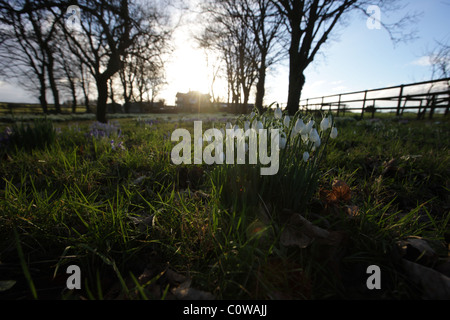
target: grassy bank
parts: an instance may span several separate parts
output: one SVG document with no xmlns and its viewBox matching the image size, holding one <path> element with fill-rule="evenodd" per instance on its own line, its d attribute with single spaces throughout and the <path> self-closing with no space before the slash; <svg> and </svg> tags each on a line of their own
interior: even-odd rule
<svg viewBox="0 0 450 320">
<path fill-rule="evenodd" d="M 323 135 L 320 153 L 309 149 L 311 157 L 301 170 L 303 151 L 292 151 L 276 176 L 261 180 L 258 167 L 247 165 L 174 165 L 170 157 L 173 146 L 170 136 L 175 128 L 193 129 L 193 117 L 172 115 L 152 118 L 115 119 L 107 126 L 95 125 L 92 120 L 73 119 L 69 122 L 53 122 L 54 132 L 47 135 L 43 144 L 24 142 L 30 140 L 24 128 L 19 138 L 2 141 L 0 195 L 0 261 L 2 289 L 0 296 L 5 299 L 54 299 L 65 298 L 112 299 L 117 298 L 146 299 L 200 298 L 233 299 L 316 299 L 339 298 L 419 299 L 429 294 L 405 266 L 405 259 L 432 270 L 441 270 L 448 255 L 449 235 L 449 119 L 423 121 L 388 119 L 363 120 L 347 117 L 334 119 L 339 133 L 336 139 L 328 139 L 329 132 Z M 68 265 L 78 265 L 82 271 L 82 290 L 66 290 L 67 270 Z M 382 271 L 381 290 L 369 290 L 366 285 L 368 265 L 378 265 Z M 230 117 L 210 116 L 206 126 L 223 127 Z M 431 248 L 414 255 L 412 239 L 419 239 Z M 308 184 L 292 185 L 308 174 Z"/>
</svg>

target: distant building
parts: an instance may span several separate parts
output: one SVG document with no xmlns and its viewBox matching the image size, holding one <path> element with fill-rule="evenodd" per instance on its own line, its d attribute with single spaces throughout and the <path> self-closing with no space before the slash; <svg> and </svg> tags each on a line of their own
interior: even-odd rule
<svg viewBox="0 0 450 320">
<path fill-rule="evenodd" d="M 200 111 L 208 109 L 211 107 L 211 96 L 208 94 L 202 94 L 196 91 L 190 91 L 187 93 L 176 93 L 176 105 L 177 109 L 184 111 L 192 112 L 196 111 Z"/>
</svg>

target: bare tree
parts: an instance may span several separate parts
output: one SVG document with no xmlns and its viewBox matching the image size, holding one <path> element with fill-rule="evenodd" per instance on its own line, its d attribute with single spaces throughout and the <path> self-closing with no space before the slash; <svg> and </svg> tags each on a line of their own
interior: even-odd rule
<svg viewBox="0 0 450 320">
<path fill-rule="evenodd" d="M 75 113 L 78 101 L 77 97 L 77 93 L 80 85 L 80 71 L 77 60 L 75 58 L 67 48 L 63 45 L 62 45 L 55 49 L 57 53 L 56 58 L 57 68 L 58 66 L 60 70 L 60 74 L 57 74 L 61 90 L 69 92 L 71 99 L 71 104 L 72 112 Z"/>
<path fill-rule="evenodd" d="M 299 108 L 299 103 L 301 92 L 305 82 L 304 71 L 314 59 L 322 46 L 329 38 L 332 32 L 347 13 L 354 11 L 360 11 L 367 15 L 366 11 L 369 5 L 375 5 L 384 12 L 388 12 L 399 8 L 396 1 L 376 0 L 372 1 L 360 0 L 272 0 L 273 5 L 277 8 L 279 14 L 285 17 L 286 24 L 286 28 L 289 34 L 289 83 L 287 107 L 288 113 L 292 115 L 296 113 Z M 407 15 L 395 23 L 388 24 L 383 21 L 377 21 L 379 25 L 385 28 L 388 32 L 392 40 L 396 41 L 403 40 L 410 38 L 400 30 L 410 21 L 414 21 L 415 15 Z"/>
<path fill-rule="evenodd" d="M 221 52 L 225 66 L 228 83 L 229 95 L 234 103 L 240 102 L 243 96 L 243 105 L 247 105 L 252 87 L 256 84 L 256 93 L 255 104 L 258 109 L 262 111 L 265 92 L 265 82 L 267 68 L 279 59 L 283 51 L 276 47 L 282 33 L 281 27 L 284 17 L 278 14 L 276 9 L 269 0 L 211 0 L 205 7 L 205 11 L 211 19 L 204 29 L 202 36 L 197 39 L 202 47 Z"/>
<path fill-rule="evenodd" d="M 131 101 L 136 101 L 143 102 L 145 93 L 151 91 L 152 95 L 151 102 L 153 103 L 154 98 L 160 86 L 165 83 L 163 70 L 164 66 L 164 57 L 171 52 L 172 49 L 167 40 L 169 39 L 169 32 L 163 35 L 148 31 L 142 34 L 132 45 L 129 49 L 127 55 L 124 60 L 124 66 L 119 72 L 123 90 L 123 97 L 125 105 L 125 111 L 128 112 Z"/>
<path fill-rule="evenodd" d="M 432 75 L 432 79 L 449 78 L 450 76 L 450 45 L 442 41 L 436 41 L 436 45 L 434 49 L 430 51 L 428 55 L 430 62 Z"/>
<path fill-rule="evenodd" d="M 253 38 L 258 50 L 257 61 L 255 61 L 258 66 L 258 71 L 256 88 L 255 107 L 262 112 L 263 108 L 263 102 L 265 94 L 265 84 L 267 68 L 279 61 L 283 56 L 284 51 L 282 43 L 284 38 L 282 26 L 284 22 L 284 17 L 278 14 L 276 7 L 272 4 L 270 0 L 240 0 L 240 9 L 233 14 L 238 15 L 243 23 L 247 24 L 252 32 Z"/>
<path fill-rule="evenodd" d="M 78 31 L 68 28 L 66 24 L 61 24 L 69 47 L 72 53 L 87 67 L 95 81 L 97 89 L 97 121 L 106 122 L 106 107 L 108 96 L 108 81 L 119 71 L 124 67 L 124 60 L 129 53 L 133 43 L 139 39 L 142 35 L 150 33 L 159 37 L 165 37 L 169 34 L 163 27 L 162 21 L 163 16 L 155 7 L 145 6 L 138 1 L 124 0 L 109 1 L 103 0 L 84 0 L 77 3 L 81 13 L 80 26 L 82 30 Z M 60 3 L 54 2 L 52 12 L 56 15 L 67 9 L 69 2 Z"/>
<path fill-rule="evenodd" d="M 446 100 L 447 104 L 445 111 L 445 115 L 447 115 L 449 111 L 450 105 L 450 79 L 449 81 L 450 73 L 450 45 L 444 41 L 435 41 L 435 47 L 427 53 L 431 70 L 431 79 L 433 80 L 442 79 L 446 81 L 444 87 L 448 91 Z M 428 90 L 428 95 L 425 108 L 420 112 L 418 114 L 418 118 L 424 118 L 427 108 L 430 108 L 429 114 L 429 118 L 431 119 L 438 103 L 437 98 L 434 94 L 431 93 L 436 85 L 442 86 L 444 82 L 439 82 L 437 83 L 433 83 Z M 446 102 L 444 100 L 439 102 Z"/>
<path fill-rule="evenodd" d="M 28 0 L 16 1 L 6 1 L 2 0 L 0 3 L 0 21 L 3 26 L 2 30 L 4 42 L 1 53 L 3 65 L 4 73 L 19 79 L 23 86 L 27 88 L 39 88 L 39 100 L 44 112 L 48 113 L 48 108 L 46 96 L 47 83 L 47 79 L 54 98 L 54 104 L 57 112 L 60 112 L 59 94 L 55 76 L 54 37 L 61 15 L 50 16 L 48 11 L 45 8 L 37 7 L 35 3 Z M 37 78 L 38 85 L 34 86 Z"/>
<path fill-rule="evenodd" d="M 243 106 L 243 108 L 247 108 L 251 90 L 255 83 L 257 76 L 258 62 L 258 51 L 249 25 L 243 22 L 242 16 L 239 12 L 239 9 L 234 1 L 213 0 L 207 3 L 205 10 L 208 14 L 209 20 L 201 35 L 197 39 L 201 47 L 207 49 L 219 52 L 225 65 L 226 74 L 228 85 L 229 96 L 234 104 Z"/>
</svg>

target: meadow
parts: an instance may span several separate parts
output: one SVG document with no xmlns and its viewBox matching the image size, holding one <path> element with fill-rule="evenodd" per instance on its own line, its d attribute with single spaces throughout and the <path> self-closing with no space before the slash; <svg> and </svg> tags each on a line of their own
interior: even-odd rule
<svg viewBox="0 0 450 320">
<path fill-rule="evenodd" d="M 443 116 L 430 120 L 418 120 L 375 115 L 374 119 L 359 119 L 355 116 L 333 117 L 322 127 L 323 115 L 298 115 L 288 120 L 269 114 L 251 118 L 227 114 L 157 115 L 112 118 L 108 124 L 97 123 L 92 119 L 39 119 L 26 123 L 9 121 L 1 125 L 0 150 L 0 299 L 243 299 L 440 299 L 449 297 L 450 191 L 449 119 Z M 280 169 L 276 175 L 263 177 L 259 174 L 261 165 L 173 164 L 170 153 L 176 143 L 171 140 L 171 133 L 178 127 L 192 131 L 194 119 L 201 119 L 205 127 L 225 128 L 226 123 L 242 126 L 260 121 L 263 126 L 285 128 L 284 146 L 280 152 Z M 67 290 L 67 267 L 71 265 L 80 266 L 82 281 L 81 290 Z M 377 265 L 381 271 L 380 289 L 369 289 L 368 266 Z M 313 119 L 319 138 L 302 129 Z M 305 120 L 296 130 L 297 116 Z M 332 127 L 336 127 L 338 134 L 330 138 Z"/>
</svg>

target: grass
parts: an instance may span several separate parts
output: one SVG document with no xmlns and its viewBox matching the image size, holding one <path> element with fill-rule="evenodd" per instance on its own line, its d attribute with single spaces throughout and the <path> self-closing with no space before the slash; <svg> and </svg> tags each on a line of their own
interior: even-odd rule
<svg viewBox="0 0 450 320">
<path fill-rule="evenodd" d="M 0 212 L 0 267 L 3 271 L 0 281 L 14 280 L 16 285 L 0 293 L 2 299 L 104 299 L 119 298 L 142 299 L 172 299 L 182 276 L 192 278 L 191 287 L 212 294 L 218 299 L 414 299 L 421 298 L 421 288 L 404 274 L 396 243 L 410 237 L 424 237 L 438 254 L 440 263 L 447 257 L 449 240 L 449 120 L 444 118 L 438 121 L 356 120 L 351 117 L 337 118 L 338 138 L 327 141 L 310 196 L 291 187 L 302 176 L 297 167 L 284 169 L 276 176 L 258 183 L 259 169 L 248 166 L 192 165 L 173 165 L 169 154 L 174 144 L 169 137 L 175 126 L 193 130 L 193 116 L 157 115 L 157 121 L 141 118 L 116 119 L 116 124 L 104 139 L 86 135 L 92 129 L 90 121 L 54 122 L 55 138 L 44 144 L 25 147 L 18 141 L 1 151 Z M 331 233 L 329 240 L 316 240 L 303 248 L 284 244 L 283 237 L 291 224 L 286 212 L 298 212 L 318 227 Z M 382 269 L 382 291 L 366 289 L 366 268 L 374 263 Z M 82 270 L 82 290 L 66 290 L 66 268 L 74 263 Z M 333 183 L 337 179 L 349 186 L 351 196 L 333 197 Z M 224 123 L 220 115 L 208 123 Z M 123 142 L 123 149 L 116 146 Z"/>
</svg>

